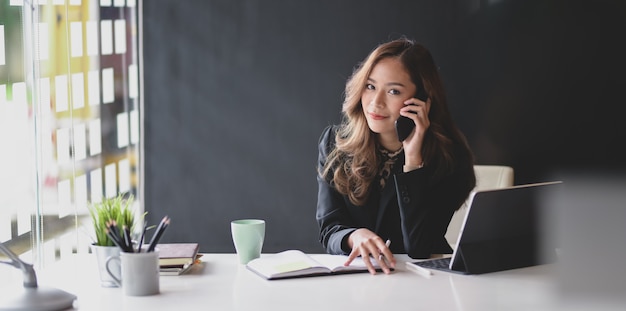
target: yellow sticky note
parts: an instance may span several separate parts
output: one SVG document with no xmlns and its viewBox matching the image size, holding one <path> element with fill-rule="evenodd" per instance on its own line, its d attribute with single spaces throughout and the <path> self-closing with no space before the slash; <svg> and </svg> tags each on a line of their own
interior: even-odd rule
<svg viewBox="0 0 626 311">
<path fill-rule="evenodd" d="M 305 269 L 310 268 L 310 266 L 307 262 L 303 261 L 299 261 L 295 262 L 291 262 L 278 265 L 274 267 L 277 272 L 280 273 L 301 270 Z"/>
</svg>

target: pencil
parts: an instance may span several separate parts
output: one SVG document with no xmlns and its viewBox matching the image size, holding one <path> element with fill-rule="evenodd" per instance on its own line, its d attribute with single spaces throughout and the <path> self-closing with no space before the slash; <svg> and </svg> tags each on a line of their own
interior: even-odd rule
<svg viewBox="0 0 626 311">
<path fill-rule="evenodd" d="M 128 226 L 124 225 L 123 228 L 123 235 L 124 239 L 123 240 L 127 249 L 131 250 L 131 252 L 134 252 L 134 250 L 132 246 L 132 242 L 130 234 L 130 230 Z"/>
<path fill-rule="evenodd" d="M 159 225 L 156 232 L 155 233 L 152 238 L 148 249 L 147 252 L 153 252 L 164 231 L 166 229 L 170 222 L 169 216 L 165 216 L 159 224 Z"/>
<path fill-rule="evenodd" d="M 141 234 L 137 250 L 138 253 L 142 252 L 141 251 L 141 249 L 144 239 L 148 224 L 147 220 L 144 225 L 144 227 Z"/>
<path fill-rule="evenodd" d="M 111 220 L 107 225 L 107 229 L 108 229 L 107 233 L 112 241 L 125 252 L 133 252 L 132 247 L 130 247 L 126 244 L 124 239 L 119 235 L 119 229 L 118 229 L 115 221 Z"/>
<path fill-rule="evenodd" d="M 114 235 L 112 230 L 108 229 L 105 230 L 105 231 L 114 244 L 120 248 L 123 252 L 128 252 L 130 251 L 126 248 L 125 244 L 120 241 L 119 241 L 118 237 Z"/>
</svg>

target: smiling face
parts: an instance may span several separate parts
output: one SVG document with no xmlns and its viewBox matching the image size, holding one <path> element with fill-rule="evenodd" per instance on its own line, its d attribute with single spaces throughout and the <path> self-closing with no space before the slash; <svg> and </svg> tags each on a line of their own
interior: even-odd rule
<svg viewBox="0 0 626 311">
<path fill-rule="evenodd" d="M 374 132 L 380 134 L 383 140 L 388 139 L 397 140 L 397 135 L 395 131 L 395 122 L 400 116 L 400 109 L 405 106 L 404 102 L 416 93 L 416 88 L 404 66 L 397 58 L 383 58 L 373 68 L 367 80 L 367 84 L 361 96 L 361 104 L 366 117 L 369 128 Z"/>
</svg>

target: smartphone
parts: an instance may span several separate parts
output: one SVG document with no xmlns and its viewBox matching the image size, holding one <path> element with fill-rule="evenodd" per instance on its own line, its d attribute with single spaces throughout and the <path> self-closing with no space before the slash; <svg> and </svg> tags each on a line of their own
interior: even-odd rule
<svg viewBox="0 0 626 311">
<path fill-rule="evenodd" d="M 396 131 L 398 136 L 399 141 L 403 141 L 410 135 L 414 128 L 415 124 L 413 120 L 407 117 L 401 116 L 395 122 Z M 420 90 L 414 97 L 422 101 L 426 102 L 427 98 L 427 95 L 422 85 L 419 85 L 418 88 Z"/>
</svg>

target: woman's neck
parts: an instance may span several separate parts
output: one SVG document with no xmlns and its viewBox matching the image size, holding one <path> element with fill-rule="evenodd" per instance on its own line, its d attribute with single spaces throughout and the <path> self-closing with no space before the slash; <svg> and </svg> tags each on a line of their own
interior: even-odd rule
<svg viewBox="0 0 626 311">
<path fill-rule="evenodd" d="M 398 140 L 397 136 L 393 135 L 383 135 L 379 134 L 378 137 L 379 144 L 384 148 L 388 150 L 389 151 L 394 152 L 402 148 L 403 144 Z"/>
</svg>

